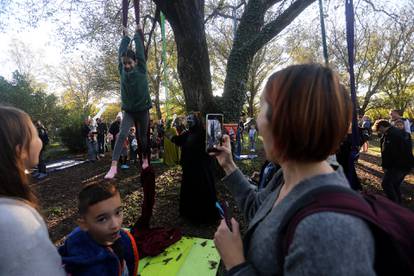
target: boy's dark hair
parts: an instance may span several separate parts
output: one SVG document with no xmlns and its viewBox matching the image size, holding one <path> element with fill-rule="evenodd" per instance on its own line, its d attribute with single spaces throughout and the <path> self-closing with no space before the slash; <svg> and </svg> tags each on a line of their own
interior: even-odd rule
<svg viewBox="0 0 414 276">
<path fill-rule="evenodd" d="M 374 127 L 373 127 L 375 131 L 378 131 L 379 128 L 382 127 L 386 128 L 391 126 L 390 122 L 384 119 L 379 119 L 381 120 L 377 120 L 374 124 Z"/>
<path fill-rule="evenodd" d="M 108 181 L 100 181 L 102 182 L 97 182 L 84 186 L 80 192 L 78 198 L 78 211 L 81 216 L 87 213 L 89 207 L 95 204 L 110 198 L 114 196 L 119 193 L 118 189 L 116 187 L 112 182 Z"/>
<path fill-rule="evenodd" d="M 125 57 L 130 58 L 135 61 L 136 61 L 136 56 L 135 52 L 131 49 L 127 49 L 127 51 L 122 54 L 122 57 Z"/>
</svg>

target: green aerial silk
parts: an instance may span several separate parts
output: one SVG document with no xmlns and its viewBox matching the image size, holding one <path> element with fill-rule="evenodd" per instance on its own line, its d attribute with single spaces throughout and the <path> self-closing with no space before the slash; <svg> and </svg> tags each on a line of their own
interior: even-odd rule
<svg viewBox="0 0 414 276">
<path fill-rule="evenodd" d="M 163 86 L 165 90 L 165 102 L 166 118 L 170 117 L 169 116 L 168 99 L 168 70 L 167 65 L 166 48 L 166 44 L 165 25 L 165 18 L 164 14 L 160 11 L 161 26 L 162 44 L 162 53 L 163 73 Z"/>
</svg>

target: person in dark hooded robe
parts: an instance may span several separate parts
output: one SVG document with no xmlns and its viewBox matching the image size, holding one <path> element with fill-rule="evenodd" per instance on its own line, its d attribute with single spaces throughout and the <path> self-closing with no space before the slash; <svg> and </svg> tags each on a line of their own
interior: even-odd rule
<svg viewBox="0 0 414 276">
<path fill-rule="evenodd" d="M 180 193 L 180 202 L 179 207 L 180 215 L 196 223 L 209 223 L 216 222 L 219 218 L 218 210 L 214 207 L 217 200 L 213 170 L 214 159 L 205 152 L 205 130 L 202 124 L 199 113 L 191 113 L 187 118 L 187 123 L 188 129 L 178 135 L 171 138 L 172 142 L 181 147 L 181 158 L 180 163 L 182 167 L 182 179 Z"/>
</svg>

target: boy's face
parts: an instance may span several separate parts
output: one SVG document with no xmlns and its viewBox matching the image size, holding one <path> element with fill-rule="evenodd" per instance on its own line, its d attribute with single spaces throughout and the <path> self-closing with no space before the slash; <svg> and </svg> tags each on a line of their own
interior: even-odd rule
<svg viewBox="0 0 414 276">
<path fill-rule="evenodd" d="M 90 206 L 88 210 L 84 216 L 80 220 L 80 226 L 83 230 L 88 232 L 96 242 L 102 245 L 107 246 L 112 245 L 120 236 L 119 232 L 123 221 L 123 216 L 121 203 L 121 199 L 119 193 L 118 193 L 112 197 L 102 201 Z"/>
<path fill-rule="evenodd" d="M 136 63 L 134 60 L 128 57 L 122 57 L 122 61 L 124 68 L 124 70 L 128 72 L 129 71 L 133 69 L 135 67 Z"/>
</svg>

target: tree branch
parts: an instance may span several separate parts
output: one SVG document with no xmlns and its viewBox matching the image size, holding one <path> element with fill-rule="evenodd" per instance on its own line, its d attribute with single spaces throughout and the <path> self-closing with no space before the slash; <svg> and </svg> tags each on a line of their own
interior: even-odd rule
<svg viewBox="0 0 414 276">
<path fill-rule="evenodd" d="M 208 15 L 204 21 L 204 25 L 205 24 L 211 19 L 217 16 L 220 16 L 224 18 L 233 19 L 234 17 L 231 15 L 226 14 L 221 11 L 223 11 L 227 9 L 234 10 L 236 10 L 237 12 L 238 9 L 246 4 L 247 3 L 243 0 L 240 4 L 236 6 L 230 5 L 221 5 L 222 3 L 221 1 L 215 9 L 214 9 L 210 15 Z M 236 18 L 239 22 L 240 18 Z"/>
<path fill-rule="evenodd" d="M 145 48 L 145 56 L 147 59 L 148 55 L 148 50 L 150 46 L 151 42 L 151 40 L 154 30 L 155 30 L 156 22 L 159 22 L 160 20 L 160 10 L 157 6 L 154 17 L 152 17 L 153 22 L 152 25 L 149 35 L 148 42 Z"/>
<path fill-rule="evenodd" d="M 393 13 L 390 13 L 381 8 L 377 8 L 371 0 L 362 0 L 366 3 L 370 5 L 375 12 L 381 12 L 385 14 L 397 22 L 398 22 L 399 17 L 397 17 L 399 16 Z"/>
<path fill-rule="evenodd" d="M 292 4 L 281 14 L 274 20 L 265 25 L 257 35 L 250 40 L 250 42 L 245 44 L 245 47 L 250 49 L 255 52 L 264 46 L 268 42 L 272 39 L 277 35 L 294 20 L 297 16 L 311 4 L 316 0 L 297 0 Z"/>
</svg>

